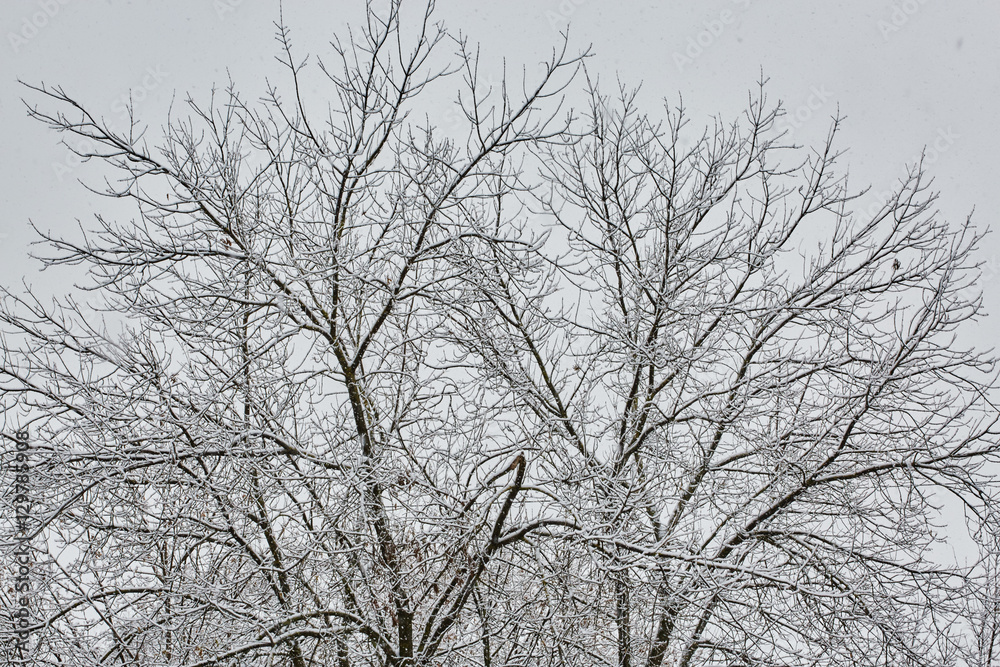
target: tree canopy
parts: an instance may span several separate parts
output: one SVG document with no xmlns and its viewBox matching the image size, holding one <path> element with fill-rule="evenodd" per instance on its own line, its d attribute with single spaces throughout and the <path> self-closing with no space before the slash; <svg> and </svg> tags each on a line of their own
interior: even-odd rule
<svg viewBox="0 0 1000 667">
<path fill-rule="evenodd" d="M 432 666 L 930 665 L 992 663 L 996 590 L 933 552 L 947 510 L 965 516 L 974 535 L 987 535 L 997 488 L 989 472 L 998 452 L 992 357 L 956 344 L 956 332 L 978 315 L 973 253 L 980 236 L 970 221 L 942 221 L 920 164 L 875 215 L 856 210 L 835 143 L 840 118 L 816 150 L 788 145 L 761 85 L 741 118 L 694 133 L 681 105 L 647 113 L 626 85 L 607 92 L 580 72 L 585 60 L 562 43 L 542 69 L 487 86 L 474 50 L 433 20 L 431 4 L 410 22 L 395 4 L 375 11 L 322 62 L 298 61 L 283 26 L 278 37 L 288 82 L 252 104 L 231 87 L 169 124 L 158 146 L 138 132 L 116 132 L 61 87 L 33 87 L 29 113 L 59 131 L 87 140 L 84 155 L 117 171 L 99 193 L 136 203 L 135 220 L 98 219 L 74 238 L 42 231 L 45 264 L 85 266 L 97 306 L 66 298 L 49 305 L 27 291 L 2 291 L 0 390 L 6 428 L 29 428 L 34 556 L 32 664 Z M 454 92 L 458 126 L 442 130 L 422 105 L 445 89 Z M 302 92 L 304 78 L 325 85 L 329 114 L 317 116 Z"/>
</svg>

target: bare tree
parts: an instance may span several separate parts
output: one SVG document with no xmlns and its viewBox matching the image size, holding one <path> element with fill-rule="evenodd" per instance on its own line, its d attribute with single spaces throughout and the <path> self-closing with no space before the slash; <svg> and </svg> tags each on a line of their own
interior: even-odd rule
<svg viewBox="0 0 1000 667">
<path fill-rule="evenodd" d="M 978 589 L 967 598 L 968 607 L 964 619 L 969 627 L 970 640 L 962 646 L 961 656 L 968 667 L 996 667 L 1000 662 L 1000 533 L 996 533 L 996 517 L 989 516 L 977 537 L 982 549 L 982 558 L 977 569 L 978 579 Z"/>
<path fill-rule="evenodd" d="M 961 297 L 974 277 L 975 229 L 939 221 L 920 166 L 875 217 L 857 215 L 834 148 L 837 119 L 825 146 L 793 165 L 798 149 L 784 145 L 763 92 L 750 100 L 745 118 L 688 141 L 683 108 L 668 108 L 663 123 L 652 122 L 626 88 L 609 97 L 592 84 L 580 114 L 563 111 L 561 99 L 583 59 L 558 49 L 537 75 L 484 85 L 475 53 L 431 21 L 431 7 L 408 23 L 394 2 L 386 14 L 371 9 L 360 31 L 317 68 L 332 91 L 329 114 L 319 120 L 300 94 L 304 63 L 295 59 L 284 27 L 278 35 L 292 91 L 250 106 L 232 89 L 168 126 L 162 147 L 149 147 L 138 132 L 116 133 L 60 88 L 35 88 L 56 111 L 31 106 L 32 116 L 100 148 L 85 154 L 118 170 L 102 194 L 136 202 L 139 220 L 122 224 L 102 218 L 76 241 L 46 233 L 48 265 L 85 264 L 109 321 L 69 298 L 49 307 L 28 293 L 3 292 L 3 408 L 32 432 L 38 566 L 34 658 L 38 664 L 427 666 L 434 665 L 942 665 L 961 642 L 950 627 L 973 593 L 966 571 L 931 556 L 945 496 L 975 516 L 996 494 L 984 467 L 998 456 L 990 358 L 957 346 L 952 333 L 979 310 Z M 462 135 L 410 120 L 432 92 L 457 79 Z M 458 52 L 451 65 L 437 55 L 451 43 Z"/>
</svg>

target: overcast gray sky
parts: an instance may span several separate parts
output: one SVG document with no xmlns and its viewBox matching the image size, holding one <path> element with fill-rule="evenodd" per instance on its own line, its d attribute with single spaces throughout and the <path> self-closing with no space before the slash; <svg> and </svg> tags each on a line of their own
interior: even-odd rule
<svg viewBox="0 0 1000 667">
<path fill-rule="evenodd" d="M 821 3 L 798 0 L 703 0 L 698 2 L 619 0 L 509 0 L 502 2 L 440 0 L 438 18 L 482 45 L 484 63 L 533 66 L 559 42 L 559 32 L 569 28 L 572 48 L 594 47 L 589 69 L 604 80 L 640 84 L 647 99 L 684 97 L 694 124 L 708 123 L 713 113 L 732 119 L 742 109 L 761 72 L 770 79 L 767 91 L 772 101 L 783 100 L 790 114 L 786 121 L 796 143 L 820 143 L 838 106 L 847 121 L 840 139 L 854 186 L 872 183 L 877 191 L 890 187 L 925 144 L 929 146 L 930 169 L 941 192 L 941 213 L 958 224 L 975 205 L 979 225 L 996 226 L 999 210 L 994 163 L 1000 151 L 995 111 L 1000 101 L 1000 2 L 993 0 L 844 0 Z M 91 165 L 78 166 L 51 131 L 27 118 L 20 98 L 43 101 L 15 82 L 57 84 L 112 122 L 121 124 L 130 91 L 139 117 L 150 123 L 150 138 L 156 138 L 172 98 L 181 101 L 188 92 L 203 99 L 214 83 L 224 86 L 229 76 L 250 95 L 260 91 L 265 75 L 281 84 L 274 33 L 279 4 L 262 0 L 2 0 L 0 131 L 5 158 L 2 162 L 0 257 L 8 286 L 27 274 L 36 285 L 50 280 L 27 259 L 31 219 L 42 228 L 71 231 L 78 218 L 86 224 L 96 211 L 108 210 L 108 203 L 87 193 L 75 179 L 93 180 L 98 173 Z M 300 53 L 328 54 L 327 40 L 361 12 L 362 0 L 287 0 L 284 15 Z M 991 237 L 980 255 L 987 264 L 983 285 L 994 328 L 1000 321 L 1000 236 Z M 977 343 L 993 345 L 992 327 L 979 327 Z"/>
</svg>

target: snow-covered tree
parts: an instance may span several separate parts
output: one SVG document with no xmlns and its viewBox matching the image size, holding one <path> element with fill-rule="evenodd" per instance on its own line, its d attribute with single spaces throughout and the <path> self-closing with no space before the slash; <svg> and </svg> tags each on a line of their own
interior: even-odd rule
<svg viewBox="0 0 1000 667">
<path fill-rule="evenodd" d="M 45 232 L 47 265 L 86 265 L 95 301 L 44 303 L 27 291 L 3 291 L 0 393 L 7 426 L 30 428 L 36 560 L 32 635 L 34 664 L 433 666 L 942 665 L 960 652 L 957 622 L 977 589 L 962 569 L 934 555 L 944 506 L 976 518 L 996 494 L 984 467 L 997 458 L 996 409 L 988 398 L 992 360 L 955 343 L 955 329 L 976 317 L 979 302 L 963 300 L 975 275 L 973 226 L 941 221 L 919 165 L 874 217 L 856 211 L 834 147 L 837 118 L 825 145 L 810 153 L 785 145 L 763 91 L 750 99 L 744 118 L 693 134 L 679 106 L 654 121 L 625 87 L 609 95 L 588 83 L 579 112 L 568 112 L 583 58 L 558 48 L 542 70 L 488 86 L 473 51 L 431 19 L 403 22 L 396 4 L 376 12 L 318 68 L 296 59 L 285 29 L 278 32 L 289 86 L 252 105 L 232 89 L 169 124 L 160 146 L 112 129 L 61 88 L 35 87 L 32 116 L 97 148 L 84 155 L 118 170 L 103 194 L 136 202 L 137 220 L 99 218 L 75 239 Z M 426 110 L 453 83 L 458 121 L 442 130 Z M 329 87 L 326 99 L 305 100 L 306 79 Z"/>
</svg>

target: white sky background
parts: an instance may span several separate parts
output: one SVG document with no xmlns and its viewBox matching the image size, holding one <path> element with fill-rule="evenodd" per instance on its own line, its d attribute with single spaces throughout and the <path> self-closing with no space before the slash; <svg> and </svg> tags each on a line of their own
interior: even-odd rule
<svg viewBox="0 0 1000 667">
<path fill-rule="evenodd" d="M 641 85 L 651 113 L 658 113 L 657 99 L 683 96 L 694 128 L 710 123 L 713 113 L 732 121 L 742 111 L 761 72 L 771 80 L 766 90 L 771 102 L 784 101 L 794 142 L 818 146 L 838 108 L 847 119 L 839 140 L 855 188 L 870 184 L 884 191 L 905 173 L 905 166 L 928 144 L 942 216 L 958 225 L 974 207 L 978 226 L 1000 228 L 997 161 L 1000 156 L 997 108 L 1000 104 L 1000 0 L 703 0 L 699 1 L 579 0 L 439 0 L 437 18 L 482 46 L 483 64 L 498 72 L 505 57 L 509 69 L 532 68 L 560 43 L 559 31 L 570 27 L 571 51 L 594 46 L 588 69 L 612 88 L 616 74 L 627 85 Z M 23 277 L 46 292 L 62 290 L 55 274 L 35 272 L 39 266 L 26 255 L 34 235 L 27 222 L 72 236 L 78 220 L 88 226 L 95 212 L 119 211 L 123 221 L 133 213 L 87 192 L 76 179 L 100 185 L 94 163 L 78 166 L 53 132 L 27 118 L 21 97 L 54 111 L 41 96 L 21 87 L 15 80 L 63 86 L 69 94 L 119 128 L 124 127 L 123 104 L 131 92 L 138 117 L 150 125 L 148 139 L 156 144 L 172 98 L 179 116 L 187 93 L 204 102 L 213 84 L 224 88 L 229 76 L 251 100 L 262 91 L 264 76 L 288 91 L 274 38 L 278 12 L 276 0 L 0 0 L 0 144 L 4 153 L 0 165 L 0 281 L 14 287 Z M 363 0 L 286 0 L 284 16 L 299 54 L 332 55 L 326 42 L 362 13 Z M 993 347 L 1000 320 L 1000 233 L 991 235 L 979 254 L 986 264 L 981 285 L 989 315 L 966 333 L 978 347 Z"/>
</svg>

